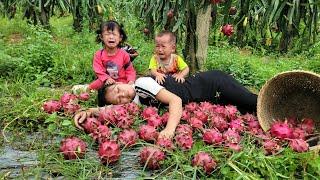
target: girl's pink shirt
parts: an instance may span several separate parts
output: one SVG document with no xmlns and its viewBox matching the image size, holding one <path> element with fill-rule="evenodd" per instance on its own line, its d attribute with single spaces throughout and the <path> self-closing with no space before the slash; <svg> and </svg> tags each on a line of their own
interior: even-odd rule
<svg viewBox="0 0 320 180">
<path fill-rule="evenodd" d="M 132 63 L 131 63 L 129 54 L 123 50 L 118 48 L 116 53 L 115 54 L 115 55 L 110 56 L 108 55 L 106 50 L 100 50 L 96 51 L 96 52 L 93 59 L 93 69 L 98 79 L 96 80 L 89 85 L 90 89 L 98 89 L 102 87 L 96 87 L 97 83 L 96 81 L 101 82 L 97 84 L 104 84 L 104 83 L 110 76 L 107 71 L 107 64 L 113 64 L 113 66 L 117 66 L 117 78 L 113 78 L 116 82 L 120 82 L 127 83 L 130 81 L 135 81 L 136 77 L 136 72 L 134 68 Z"/>
</svg>

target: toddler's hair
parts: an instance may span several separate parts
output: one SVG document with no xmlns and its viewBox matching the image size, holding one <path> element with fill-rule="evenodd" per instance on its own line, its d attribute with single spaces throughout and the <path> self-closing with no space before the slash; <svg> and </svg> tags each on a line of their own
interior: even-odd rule
<svg viewBox="0 0 320 180">
<path fill-rule="evenodd" d="M 165 35 L 169 35 L 170 37 L 171 42 L 175 44 L 177 43 L 177 39 L 175 34 L 173 32 L 166 30 L 164 30 L 162 31 L 155 36 L 157 37 L 161 37 Z"/>
<path fill-rule="evenodd" d="M 104 43 L 101 39 L 101 37 L 100 37 L 103 32 L 106 31 L 110 30 L 113 31 L 116 29 L 118 30 L 120 35 L 122 39 L 123 40 L 119 43 L 118 47 L 121 47 L 121 44 L 125 42 L 127 40 L 127 36 L 123 28 L 123 25 L 113 20 L 108 20 L 110 21 L 104 21 L 100 24 L 100 28 L 96 31 L 97 36 L 96 37 L 96 42 L 99 43 L 101 42 L 103 46 L 104 44 Z"/>
</svg>

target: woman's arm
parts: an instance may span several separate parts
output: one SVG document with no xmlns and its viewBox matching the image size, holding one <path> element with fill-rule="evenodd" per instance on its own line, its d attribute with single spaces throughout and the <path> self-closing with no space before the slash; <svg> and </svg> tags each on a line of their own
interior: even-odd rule
<svg viewBox="0 0 320 180">
<path fill-rule="evenodd" d="M 161 102 L 169 105 L 169 116 L 167 124 L 164 130 L 161 131 L 159 137 L 163 137 L 170 138 L 170 139 L 174 137 L 175 130 L 179 123 L 182 115 L 182 102 L 181 98 L 167 90 L 163 88 L 157 93 L 156 98 L 157 100 Z"/>
<path fill-rule="evenodd" d="M 88 110 L 82 111 L 79 112 L 75 114 L 74 119 L 75 126 L 80 129 L 83 130 L 83 127 L 79 124 L 81 124 L 88 118 L 86 117 L 97 116 L 99 115 L 99 108 L 89 108 Z"/>
</svg>

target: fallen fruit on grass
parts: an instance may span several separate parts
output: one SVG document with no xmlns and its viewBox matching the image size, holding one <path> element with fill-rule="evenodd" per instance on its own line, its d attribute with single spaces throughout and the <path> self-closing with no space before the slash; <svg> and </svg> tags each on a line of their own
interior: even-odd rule
<svg viewBox="0 0 320 180">
<path fill-rule="evenodd" d="M 61 141 L 60 150 L 64 156 L 65 159 L 69 160 L 78 158 L 82 158 L 84 155 L 86 151 L 86 148 L 87 146 L 85 142 L 79 138 L 75 137 L 70 137 L 66 138 Z"/>
<path fill-rule="evenodd" d="M 119 133 L 118 140 L 121 145 L 129 147 L 135 144 L 137 139 L 138 139 L 138 135 L 137 132 L 132 129 L 127 129 L 123 130 L 123 131 Z"/>
<path fill-rule="evenodd" d="M 216 165 L 217 165 L 215 161 L 208 153 L 204 152 L 198 152 L 194 157 L 192 161 L 192 165 L 195 166 L 203 168 L 206 173 L 209 174 L 215 169 Z"/>
<path fill-rule="evenodd" d="M 45 102 L 42 107 L 43 110 L 48 113 L 51 114 L 55 112 L 56 112 L 60 111 L 62 106 L 60 102 L 61 101 L 54 100 L 50 100 L 46 102 Z"/>
<path fill-rule="evenodd" d="M 159 169 L 161 165 L 161 162 L 165 159 L 165 155 L 163 151 L 162 152 L 159 148 L 153 147 L 143 147 L 141 151 L 140 152 L 140 161 L 141 165 L 143 165 L 147 167 L 147 168 L 152 170 Z"/>
<path fill-rule="evenodd" d="M 158 136 L 159 133 L 157 131 L 155 127 L 148 125 L 141 125 L 139 129 L 139 133 L 138 133 L 140 138 L 148 142 L 155 142 L 157 140 Z"/>
<path fill-rule="evenodd" d="M 117 141 L 111 140 L 107 140 L 99 145 L 99 147 L 98 154 L 103 165 L 104 164 L 108 164 L 106 165 L 112 164 L 118 161 L 121 155 L 120 146 L 115 142 Z"/>
<path fill-rule="evenodd" d="M 289 143 L 290 148 L 295 151 L 298 152 L 304 152 L 308 151 L 309 147 L 308 143 L 305 140 L 301 139 L 291 139 Z"/>
<path fill-rule="evenodd" d="M 81 93 L 78 97 L 79 100 L 85 101 L 89 100 L 90 97 L 89 93 Z"/>
<path fill-rule="evenodd" d="M 101 125 L 101 122 L 97 119 L 93 117 L 90 117 L 86 119 L 84 123 L 81 124 L 81 125 L 84 129 L 85 132 L 91 134 L 89 133 L 93 133 L 98 127 L 99 126 Z"/>
</svg>

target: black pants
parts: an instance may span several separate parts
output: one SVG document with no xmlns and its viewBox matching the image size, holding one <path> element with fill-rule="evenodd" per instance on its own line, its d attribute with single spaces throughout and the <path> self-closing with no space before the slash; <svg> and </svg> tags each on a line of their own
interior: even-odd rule
<svg viewBox="0 0 320 180">
<path fill-rule="evenodd" d="M 232 76 L 220 71 L 209 71 L 210 75 L 211 76 L 209 77 L 214 79 L 217 90 L 217 94 L 216 99 L 219 104 L 229 105 L 227 104 L 229 104 L 237 106 L 238 110 L 243 114 L 248 113 L 255 113 L 257 109 L 257 95 L 251 92 L 247 89 L 235 79 Z"/>
</svg>

